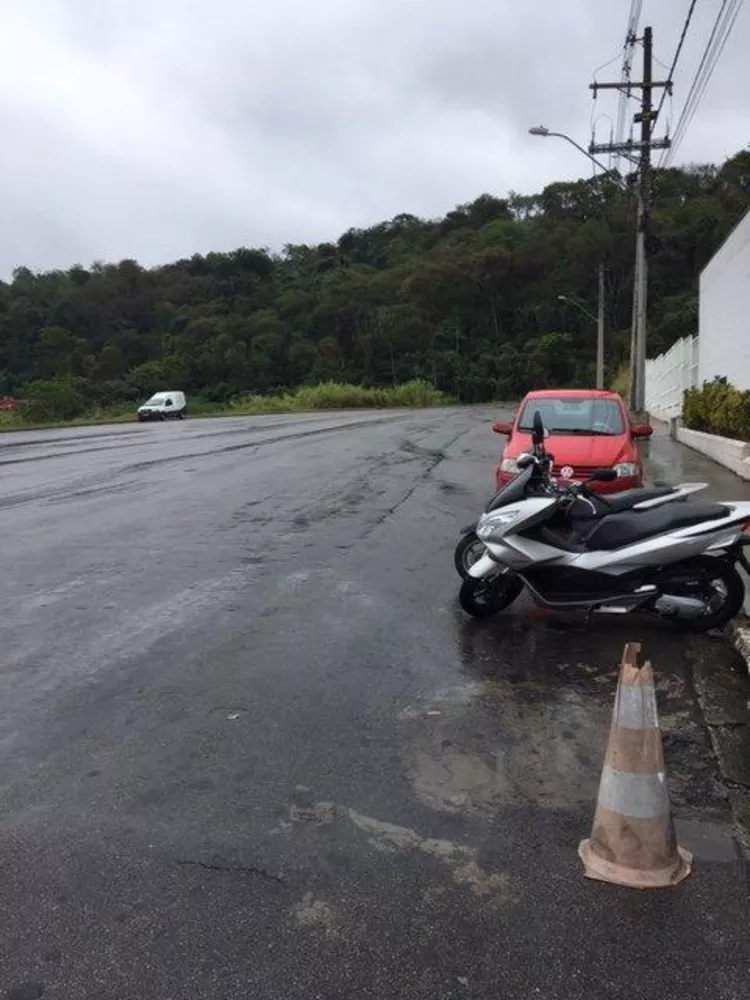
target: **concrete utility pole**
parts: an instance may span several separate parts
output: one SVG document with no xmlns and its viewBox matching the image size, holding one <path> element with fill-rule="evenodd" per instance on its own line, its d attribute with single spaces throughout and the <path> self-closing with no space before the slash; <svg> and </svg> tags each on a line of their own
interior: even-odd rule
<svg viewBox="0 0 750 1000">
<path fill-rule="evenodd" d="M 641 110 L 633 120 L 641 125 L 641 141 L 609 144 L 590 144 L 590 154 L 620 152 L 639 166 L 636 248 L 634 274 L 633 319 L 631 347 L 631 382 L 630 405 L 636 414 L 645 414 L 645 366 L 647 350 L 648 265 L 646 250 L 646 237 L 649 221 L 651 150 L 669 148 L 670 139 L 653 140 L 652 128 L 656 115 L 653 108 L 652 92 L 658 88 L 665 88 L 671 93 L 672 81 L 653 81 L 653 33 L 651 27 L 645 27 L 643 37 L 643 79 L 639 83 L 628 80 L 610 83 L 594 83 L 589 86 L 595 93 L 601 89 L 617 89 L 631 97 L 632 90 L 641 90 Z"/>
<path fill-rule="evenodd" d="M 635 280 L 638 286 L 635 355 L 633 368 L 635 373 L 633 397 L 631 405 L 635 413 L 645 415 L 646 406 L 645 393 L 645 375 L 647 324 L 648 264 L 646 250 L 646 233 L 649 217 L 650 171 L 650 160 L 653 106 L 652 101 L 652 29 L 648 26 L 644 30 L 643 50 L 644 54 L 643 69 L 642 103 L 640 116 L 636 116 L 636 123 L 640 117 L 642 150 L 638 190 L 638 208 Z"/>
<path fill-rule="evenodd" d="M 598 307 L 597 340 L 596 379 L 596 389 L 604 389 L 604 330 L 605 300 L 604 265 L 602 262 L 599 266 L 599 292 Z"/>
<path fill-rule="evenodd" d="M 630 353 L 630 360 L 631 366 L 628 393 L 628 399 L 631 410 L 634 410 L 635 387 L 634 362 L 636 355 L 636 346 L 639 291 L 639 280 L 640 270 L 637 249 L 636 245 L 636 254 L 634 270 L 632 307 L 631 326 Z"/>
</svg>

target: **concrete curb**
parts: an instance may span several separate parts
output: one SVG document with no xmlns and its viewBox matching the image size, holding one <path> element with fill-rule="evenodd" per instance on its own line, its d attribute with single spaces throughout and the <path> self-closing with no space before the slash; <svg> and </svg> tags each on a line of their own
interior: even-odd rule
<svg viewBox="0 0 750 1000">
<path fill-rule="evenodd" d="M 727 785 L 733 816 L 746 857 L 750 859 L 750 789 L 745 785 L 734 785 L 728 780 Z M 750 678 L 750 617 L 742 616 L 730 625 L 733 644 L 743 661 L 746 673 Z M 709 725 L 709 733 L 724 778 L 732 777 L 731 757 L 733 753 L 731 748 L 723 747 L 715 738 L 715 733 Z M 731 729 L 738 738 L 738 742 L 733 752 L 746 760 L 750 746 L 750 740 L 741 733 L 748 727 L 736 726 Z"/>
<path fill-rule="evenodd" d="M 685 428 L 678 420 L 675 433 L 677 441 L 704 455 L 720 465 L 728 469 L 745 481 L 750 480 L 750 445 L 746 442 Z"/>
<path fill-rule="evenodd" d="M 657 411 L 649 414 L 651 424 L 660 423 L 668 426 L 669 434 L 672 439 L 698 453 L 703 455 L 720 466 L 732 472 L 745 482 L 750 481 L 750 442 L 728 438 L 718 435 L 694 430 L 684 427 L 680 417 L 670 417 Z"/>
</svg>

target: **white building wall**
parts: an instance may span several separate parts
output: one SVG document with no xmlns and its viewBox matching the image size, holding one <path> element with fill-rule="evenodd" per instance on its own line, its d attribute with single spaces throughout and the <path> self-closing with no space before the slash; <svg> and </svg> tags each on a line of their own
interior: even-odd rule
<svg viewBox="0 0 750 1000">
<path fill-rule="evenodd" d="M 699 382 L 710 381 L 717 376 L 722 376 L 739 389 L 750 390 L 750 213 L 748 213 L 730 235 L 703 271 L 700 278 L 699 335 Z"/>
</svg>

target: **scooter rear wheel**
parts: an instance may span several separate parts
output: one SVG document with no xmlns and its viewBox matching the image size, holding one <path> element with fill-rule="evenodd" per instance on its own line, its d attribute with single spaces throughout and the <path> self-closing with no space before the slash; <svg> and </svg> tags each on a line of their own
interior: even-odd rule
<svg viewBox="0 0 750 1000">
<path fill-rule="evenodd" d="M 511 605 L 522 592 L 524 584 L 520 578 L 511 574 L 507 574 L 489 579 L 478 580 L 470 579 L 463 582 L 459 592 L 459 603 L 465 612 L 475 618 L 488 618 L 493 616 Z"/>
<path fill-rule="evenodd" d="M 726 560 L 710 556 L 698 556 L 671 569 L 665 570 L 658 582 L 664 594 L 674 593 L 705 598 L 710 602 L 704 614 L 695 618 L 676 620 L 680 625 L 694 631 L 704 632 L 724 628 L 742 609 L 745 598 L 745 585 L 737 570 Z M 684 576 L 686 571 L 697 576 L 700 582 L 697 590 L 685 587 Z M 670 586 L 672 578 L 676 578 L 676 586 Z"/>
</svg>

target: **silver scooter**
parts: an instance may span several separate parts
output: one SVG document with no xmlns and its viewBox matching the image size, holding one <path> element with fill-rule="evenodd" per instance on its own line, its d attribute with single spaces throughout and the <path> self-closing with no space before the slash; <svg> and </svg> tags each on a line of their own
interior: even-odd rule
<svg viewBox="0 0 750 1000">
<path fill-rule="evenodd" d="M 533 451 L 518 458 L 520 474 L 493 497 L 474 528 L 482 550 L 466 569 L 459 597 L 462 608 L 475 617 L 486 618 L 508 607 L 526 587 L 537 604 L 558 610 L 621 614 L 641 609 L 703 631 L 722 627 L 742 609 L 745 593 L 744 582 L 735 567 L 738 563 L 750 574 L 750 567 L 743 549 L 750 544 L 750 503 L 712 503 L 684 502 L 686 496 L 705 484 L 691 484 L 604 512 L 597 497 L 583 485 L 561 488 L 550 479 L 551 457 L 544 452 L 545 430 L 537 412 L 532 437 Z M 613 481 L 614 471 L 606 469 L 593 474 L 594 481 Z"/>
</svg>

